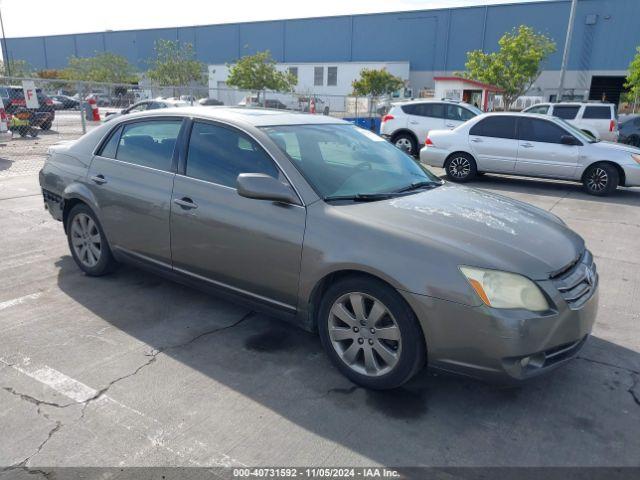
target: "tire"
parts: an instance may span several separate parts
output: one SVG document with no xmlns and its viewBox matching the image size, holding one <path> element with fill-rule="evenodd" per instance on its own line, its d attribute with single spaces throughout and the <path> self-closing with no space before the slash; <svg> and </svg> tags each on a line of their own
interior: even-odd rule
<svg viewBox="0 0 640 480">
<path fill-rule="evenodd" d="M 463 183 L 473 180 L 477 174 L 477 165 L 474 159 L 471 155 L 464 153 L 454 153 L 445 162 L 444 166 L 448 179 L 454 182 Z"/>
<path fill-rule="evenodd" d="M 404 151 L 413 157 L 417 156 L 418 152 L 417 142 L 413 135 L 406 133 L 401 133 L 393 137 L 392 143 L 398 148 Z"/>
<path fill-rule="evenodd" d="M 408 381 L 425 364 L 426 352 L 424 337 L 415 314 L 395 290 L 379 280 L 366 277 L 355 276 L 342 279 L 330 286 L 323 296 L 318 315 L 318 327 L 323 347 L 333 363 L 341 373 L 355 383 L 366 388 L 380 390 L 396 388 Z M 359 314 L 353 304 L 362 306 Z"/>
<path fill-rule="evenodd" d="M 619 174 L 617 169 L 610 164 L 604 163 L 597 163 L 588 167 L 583 176 L 583 185 L 586 192 L 592 195 L 599 196 L 605 196 L 611 194 L 616 190 L 619 183 Z"/>
<path fill-rule="evenodd" d="M 46 131 L 50 130 L 52 126 L 52 122 L 45 122 L 39 127 L 43 130 Z"/>
<path fill-rule="evenodd" d="M 113 257 L 101 224 L 91 209 L 84 204 L 78 204 L 72 208 L 68 215 L 66 227 L 69 248 L 76 264 L 83 272 L 90 276 L 101 276 L 109 273 L 116 267 L 116 262 Z"/>
</svg>

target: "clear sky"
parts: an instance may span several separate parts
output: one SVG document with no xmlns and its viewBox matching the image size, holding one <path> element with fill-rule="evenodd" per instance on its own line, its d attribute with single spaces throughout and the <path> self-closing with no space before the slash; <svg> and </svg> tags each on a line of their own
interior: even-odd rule
<svg viewBox="0 0 640 480">
<path fill-rule="evenodd" d="M 0 0 L 0 5 L 7 37 L 18 37 L 99 31 L 181 26 L 292 18 L 380 12 L 506 3 L 517 3 L 530 0 L 221 0 L 217 1 L 195 0 L 99 0 Z"/>
</svg>

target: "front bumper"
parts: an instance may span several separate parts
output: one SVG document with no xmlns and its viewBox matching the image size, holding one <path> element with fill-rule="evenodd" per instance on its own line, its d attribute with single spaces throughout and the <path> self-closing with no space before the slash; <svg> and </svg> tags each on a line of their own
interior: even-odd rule
<svg viewBox="0 0 640 480">
<path fill-rule="evenodd" d="M 576 356 L 586 341 L 594 325 L 598 307 L 597 274 L 593 273 L 594 280 L 589 292 L 577 301 L 565 300 L 576 293 L 580 287 L 569 289 L 563 293 L 559 290 L 557 280 L 548 280 L 537 282 L 550 301 L 552 308 L 546 312 L 537 313 L 524 310 L 507 310 L 495 309 L 485 306 L 471 306 L 411 293 L 405 293 L 405 297 L 416 313 L 425 335 L 430 366 L 487 380 L 505 383 L 518 382 L 540 375 L 556 368 Z M 573 273 L 565 278 L 573 279 Z"/>
<path fill-rule="evenodd" d="M 622 165 L 625 175 L 625 186 L 630 187 L 635 187 L 640 186 L 640 164 L 635 163 L 633 164 Z"/>
</svg>

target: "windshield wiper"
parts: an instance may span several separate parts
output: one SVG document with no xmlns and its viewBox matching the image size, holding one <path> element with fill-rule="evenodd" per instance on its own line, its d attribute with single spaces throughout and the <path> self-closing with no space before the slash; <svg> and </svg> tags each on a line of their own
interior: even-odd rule
<svg viewBox="0 0 640 480">
<path fill-rule="evenodd" d="M 434 188 L 443 184 L 438 182 L 432 181 L 417 181 L 408 186 L 395 191 L 392 193 L 400 193 L 407 192 L 424 188 Z"/>
<path fill-rule="evenodd" d="M 398 195 L 394 192 L 390 193 L 360 193 L 353 195 L 343 195 L 327 196 L 322 199 L 325 201 L 329 201 L 348 200 L 356 202 L 362 202 L 382 200 L 392 198 Z"/>
</svg>

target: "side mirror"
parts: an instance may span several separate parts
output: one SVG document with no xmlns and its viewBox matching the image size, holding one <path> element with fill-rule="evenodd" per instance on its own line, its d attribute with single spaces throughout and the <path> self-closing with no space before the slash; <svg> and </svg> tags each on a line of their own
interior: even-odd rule
<svg viewBox="0 0 640 480">
<path fill-rule="evenodd" d="M 237 190 L 239 195 L 248 198 L 273 201 L 291 204 L 298 204 L 299 202 L 296 194 L 290 186 L 268 175 L 259 173 L 242 173 L 237 178 Z"/>
<path fill-rule="evenodd" d="M 579 143 L 577 139 L 571 135 L 562 135 L 561 138 L 561 144 L 565 145 L 576 146 L 574 145 L 579 145 Z"/>
</svg>

